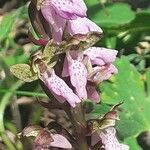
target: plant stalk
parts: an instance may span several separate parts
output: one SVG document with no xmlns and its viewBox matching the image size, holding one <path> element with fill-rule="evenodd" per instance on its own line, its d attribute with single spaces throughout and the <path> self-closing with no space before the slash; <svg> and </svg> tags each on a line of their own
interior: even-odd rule
<svg viewBox="0 0 150 150">
<path fill-rule="evenodd" d="M 82 103 L 80 103 L 74 108 L 72 108 L 65 110 L 69 117 L 73 125 L 75 134 L 75 137 L 78 144 L 78 150 L 88 150 L 88 148 L 86 136 L 86 122 L 84 114 L 84 111 L 82 107 Z"/>
<path fill-rule="evenodd" d="M 7 92 L 2 98 L 0 104 L 0 135 L 2 139 L 6 146 L 7 146 L 8 150 L 16 150 L 15 146 L 12 144 L 10 140 L 6 134 L 5 128 L 4 125 L 4 115 L 5 109 L 9 102 L 11 97 L 12 97 L 13 93 L 11 92 Z M 21 86 L 23 82 L 21 81 L 17 81 L 16 83 L 11 86 L 9 90 L 11 91 L 15 91 L 17 89 Z"/>
</svg>

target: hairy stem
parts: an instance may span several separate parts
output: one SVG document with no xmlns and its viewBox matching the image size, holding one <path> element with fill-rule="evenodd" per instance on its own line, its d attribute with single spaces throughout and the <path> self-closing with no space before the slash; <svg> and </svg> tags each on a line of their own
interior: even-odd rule
<svg viewBox="0 0 150 150">
<path fill-rule="evenodd" d="M 60 104 L 50 93 L 48 88 L 41 82 L 41 85 L 43 89 L 47 95 L 51 100 L 52 104 L 51 105 L 57 108 L 59 107 L 60 108 L 64 110 L 67 114 L 70 119 L 70 121 L 71 121 L 74 128 L 75 133 L 75 137 L 78 145 L 77 144 L 76 149 L 81 150 L 88 150 L 88 147 L 86 137 L 86 122 L 83 108 L 81 107 L 83 107 L 82 103 L 77 104 L 75 108 L 71 108 L 69 104 L 65 102 L 64 104 Z M 48 108 L 51 109 L 52 107 L 48 105 Z M 43 102 L 43 106 L 45 105 Z"/>
<path fill-rule="evenodd" d="M 88 150 L 88 148 L 86 136 L 86 122 L 83 109 L 82 107 L 82 103 L 78 104 L 74 109 L 69 109 L 65 110 L 69 117 L 73 125 L 75 134 L 75 137 L 78 144 L 78 149 L 81 150 Z"/>
</svg>

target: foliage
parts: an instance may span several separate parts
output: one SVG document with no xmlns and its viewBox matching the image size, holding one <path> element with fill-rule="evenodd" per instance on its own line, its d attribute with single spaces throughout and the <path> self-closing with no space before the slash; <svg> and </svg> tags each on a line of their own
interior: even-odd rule
<svg viewBox="0 0 150 150">
<path fill-rule="evenodd" d="M 116 62 L 119 73 L 110 81 L 112 82 L 107 82 L 101 85 L 100 88 L 102 93 L 101 98 L 102 96 L 102 102 L 106 104 L 115 104 L 121 101 L 123 101 L 124 102 L 120 109 L 120 117 L 121 121 L 118 124 L 118 126 L 119 136 L 133 148 L 131 149 L 138 149 L 140 148 L 134 148 L 134 146 L 136 147 L 137 143 L 136 143 L 135 139 L 138 135 L 144 131 L 148 131 L 150 128 L 150 121 L 148 113 L 149 109 L 150 101 L 149 88 L 150 74 L 150 70 L 146 70 L 148 71 L 143 75 L 139 74 L 139 73 L 133 65 L 131 65 L 126 57 L 123 57 Z M 99 109 L 97 109 L 96 113 L 98 114 Z M 147 88 L 146 92 L 145 90 L 145 85 Z M 145 80 L 144 78 L 145 75 Z"/>
</svg>

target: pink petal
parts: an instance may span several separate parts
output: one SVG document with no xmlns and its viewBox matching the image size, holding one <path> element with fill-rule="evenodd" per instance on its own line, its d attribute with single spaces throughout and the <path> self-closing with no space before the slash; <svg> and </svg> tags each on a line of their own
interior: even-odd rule
<svg viewBox="0 0 150 150">
<path fill-rule="evenodd" d="M 56 15 L 56 13 L 54 9 L 49 5 L 44 5 L 41 10 L 44 17 L 50 25 L 52 29 L 52 36 L 55 41 L 59 42 L 61 41 L 64 29 L 65 28 L 66 20 L 62 18 L 58 15 Z"/>
<path fill-rule="evenodd" d="M 51 5 L 46 5 L 45 3 L 41 9 L 42 13 L 44 17 L 50 25 L 52 25 L 53 28 L 57 31 L 59 31 L 60 28 L 64 28 L 66 21 L 66 20 L 62 18 L 58 15 L 57 15 L 55 11 Z"/>
<path fill-rule="evenodd" d="M 86 16 L 86 14 L 87 8 L 83 0 L 47 0 L 47 3 L 50 3 L 52 6 L 56 11 L 57 15 L 61 16 L 62 18 L 69 19 L 76 19 L 78 15 L 79 16 L 82 17 Z"/>
<path fill-rule="evenodd" d="M 52 32 L 52 39 L 56 42 L 60 43 L 62 40 L 63 32 L 63 28 L 60 28 L 57 32 L 53 27 Z"/>
<path fill-rule="evenodd" d="M 52 147 L 56 147 L 66 149 L 71 149 L 72 147 L 72 146 L 68 140 L 63 136 L 59 134 L 51 134 L 51 138 L 52 137 L 54 141 L 50 143 L 51 148 Z"/>
<path fill-rule="evenodd" d="M 87 55 L 91 60 L 93 65 L 94 64 L 101 66 L 107 64 L 109 64 L 115 61 L 117 53 L 119 53 L 115 50 L 109 49 L 97 47 L 92 47 L 88 48 L 88 49 L 84 51 L 84 55 Z"/>
<path fill-rule="evenodd" d="M 103 78 L 103 80 L 108 80 L 113 74 L 117 74 L 118 72 L 117 68 L 113 65 L 112 64 L 110 65 L 109 66 L 104 68 L 105 69 L 101 69 L 101 74 Z"/>
<path fill-rule="evenodd" d="M 91 76 L 90 76 L 88 80 L 96 83 L 99 83 L 105 80 L 107 80 L 114 74 L 118 73 L 118 70 L 117 69 L 114 65 L 110 64 L 112 65 L 105 66 L 99 67 L 101 66 L 97 66 L 93 68 L 93 72 Z"/>
<path fill-rule="evenodd" d="M 88 99 L 90 99 L 97 103 L 101 102 L 100 101 L 100 97 L 97 91 L 95 86 L 88 85 L 87 88 Z"/>
<path fill-rule="evenodd" d="M 68 59 L 68 67 L 70 68 L 68 68 L 70 76 L 70 79 L 73 86 L 75 87 L 77 95 L 78 95 L 80 99 L 87 99 L 87 93 L 86 89 L 87 79 L 87 71 L 85 65 L 79 60 L 78 59 L 74 60 L 72 58 L 69 53 L 67 57 Z"/>
<path fill-rule="evenodd" d="M 67 26 L 66 31 L 72 35 L 79 34 L 86 34 L 90 32 L 98 32 L 102 33 L 102 31 L 100 27 L 98 26 L 93 22 L 87 18 L 83 17 L 85 18 L 78 17 L 78 18 L 74 20 L 70 20 L 67 22 Z"/>
<path fill-rule="evenodd" d="M 54 70 L 50 73 L 45 73 L 42 77 L 42 79 L 47 86 L 51 92 L 55 97 L 59 101 L 63 103 L 65 99 L 67 101 L 68 101 L 69 104 L 73 107 L 77 106 L 76 105 L 76 103 L 80 103 L 81 101 L 78 96 L 74 94 L 71 88 L 69 88 L 69 86 L 60 78 L 55 74 Z"/>
<path fill-rule="evenodd" d="M 120 144 L 116 136 L 116 131 L 114 127 L 109 127 L 105 129 L 105 131 L 100 132 L 100 133 L 99 135 L 101 139 L 103 144 L 104 144 L 105 150 L 127 150 L 130 148 L 126 145 L 127 146 L 123 146 L 123 144 Z"/>
</svg>

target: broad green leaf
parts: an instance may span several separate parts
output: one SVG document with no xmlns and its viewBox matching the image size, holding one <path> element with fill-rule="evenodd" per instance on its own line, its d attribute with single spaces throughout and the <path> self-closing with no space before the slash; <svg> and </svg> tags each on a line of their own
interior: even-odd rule
<svg viewBox="0 0 150 150">
<path fill-rule="evenodd" d="M 126 139 L 135 139 L 141 132 L 145 131 L 150 130 L 150 119 L 149 115 L 150 109 L 149 111 L 150 101 L 150 95 L 147 95 L 145 91 L 145 80 L 144 80 L 142 75 L 136 70 L 136 68 L 131 65 L 126 57 L 123 57 L 117 61 L 116 64 L 119 73 L 112 79 L 112 82 L 104 82 L 100 87 L 100 88 L 102 92 L 101 96 L 102 98 L 102 102 L 108 104 L 115 104 L 123 100 L 124 102 L 125 103 L 121 106 L 120 116 L 120 120 L 118 124 L 118 130 L 121 137 L 126 141 Z M 147 75 L 147 84 L 149 88 L 150 77 L 149 72 L 145 75 Z M 127 140 L 127 143 L 131 146 L 129 141 Z M 132 150 L 134 150 L 135 149 L 131 147 Z"/>
<path fill-rule="evenodd" d="M 135 18 L 135 14 L 131 9 L 129 5 L 124 3 L 116 3 L 111 5 L 107 5 L 102 8 L 100 4 L 96 4 L 89 8 L 89 15 L 92 20 L 100 26 L 103 27 L 107 28 L 116 27 L 128 24 L 129 23 Z"/>
<path fill-rule="evenodd" d="M 114 26 L 114 27 L 108 29 L 107 27 L 107 32 L 111 33 L 115 33 L 119 34 L 120 39 L 122 37 L 129 36 L 129 34 L 132 34 L 132 37 L 134 33 L 137 36 L 138 33 L 145 33 L 149 35 L 150 33 L 150 13 L 144 11 L 142 12 L 137 13 L 134 19 L 129 23 L 119 27 L 119 28 Z"/>
<path fill-rule="evenodd" d="M 12 73 L 14 75 L 21 80 L 22 80 L 26 82 L 31 82 L 38 79 L 37 74 L 33 73 L 29 65 L 25 64 L 18 64 L 11 66 L 10 70 Z"/>
</svg>

